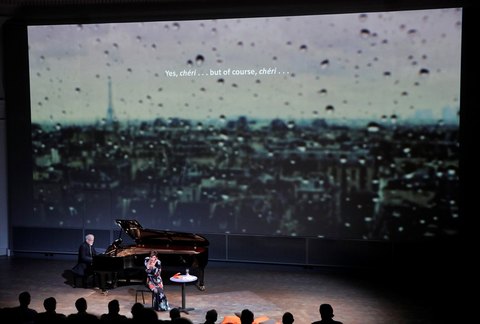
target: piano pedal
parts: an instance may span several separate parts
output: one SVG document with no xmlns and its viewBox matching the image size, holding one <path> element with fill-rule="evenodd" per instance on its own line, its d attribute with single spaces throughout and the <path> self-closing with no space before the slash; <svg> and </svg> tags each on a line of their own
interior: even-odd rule
<svg viewBox="0 0 480 324">
<path fill-rule="evenodd" d="M 102 295 L 107 296 L 108 296 L 108 294 L 109 292 L 105 290 L 106 291 L 102 291 Z"/>
</svg>

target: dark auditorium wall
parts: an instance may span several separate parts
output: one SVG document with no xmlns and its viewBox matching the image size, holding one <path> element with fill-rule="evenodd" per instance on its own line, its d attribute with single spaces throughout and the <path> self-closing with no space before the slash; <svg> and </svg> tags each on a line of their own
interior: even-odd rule
<svg viewBox="0 0 480 324">
<path fill-rule="evenodd" d="M 7 173 L 6 156 L 7 152 L 6 147 L 6 128 L 5 97 L 3 79 L 4 79 L 3 70 L 3 64 L 0 64 L 0 256 L 8 254 L 8 226 L 7 191 Z M 6 19 L 0 15 L 0 63 L 3 62 L 3 33 L 1 33 L 3 24 Z"/>
</svg>

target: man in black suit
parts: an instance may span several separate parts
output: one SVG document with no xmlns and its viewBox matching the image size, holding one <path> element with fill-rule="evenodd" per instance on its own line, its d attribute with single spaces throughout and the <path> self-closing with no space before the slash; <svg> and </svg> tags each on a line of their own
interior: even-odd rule
<svg viewBox="0 0 480 324">
<path fill-rule="evenodd" d="M 92 268 L 93 256 L 97 255 L 93 245 L 94 241 L 94 237 L 92 234 L 88 234 L 85 238 L 85 242 L 80 245 L 78 255 L 78 262 L 76 266 L 71 270 L 76 274 L 80 276 L 91 275 L 93 272 Z"/>
</svg>

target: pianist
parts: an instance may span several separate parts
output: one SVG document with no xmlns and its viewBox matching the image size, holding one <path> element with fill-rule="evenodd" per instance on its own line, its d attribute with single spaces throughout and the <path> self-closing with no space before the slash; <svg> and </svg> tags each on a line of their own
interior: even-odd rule
<svg viewBox="0 0 480 324">
<path fill-rule="evenodd" d="M 85 238 L 85 241 L 80 245 L 78 255 L 78 262 L 76 266 L 71 270 L 76 274 L 80 276 L 89 276 L 93 274 L 92 264 L 93 258 L 96 254 L 95 249 L 93 245 L 94 241 L 94 237 L 92 234 L 88 234 Z"/>
<path fill-rule="evenodd" d="M 163 289 L 163 282 L 161 276 L 161 263 L 157 256 L 157 251 L 151 251 L 150 256 L 145 258 L 144 262 L 146 269 L 147 277 L 146 284 L 149 289 L 153 291 L 154 299 L 154 309 L 157 311 L 165 311 L 170 310 L 170 308 Z"/>
</svg>

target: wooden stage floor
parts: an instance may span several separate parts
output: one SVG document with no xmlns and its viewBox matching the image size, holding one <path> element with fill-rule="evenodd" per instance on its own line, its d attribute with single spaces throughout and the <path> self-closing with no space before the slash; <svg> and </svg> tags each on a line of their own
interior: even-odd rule
<svg viewBox="0 0 480 324">
<path fill-rule="evenodd" d="M 433 278 L 429 271 L 416 272 L 406 275 L 402 271 L 353 269 L 321 268 L 306 269 L 300 266 L 284 266 L 215 262 L 211 262 L 206 269 L 205 280 L 206 291 L 200 291 L 193 283 L 186 286 L 186 306 L 196 308 L 188 314 L 181 314 L 195 323 L 204 323 L 207 310 L 216 309 L 219 315 L 218 324 L 225 317 L 247 308 L 254 312 L 255 317 L 266 316 L 280 321 L 283 313 L 289 311 L 294 315 L 295 323 L 310 323 L 320 319 L 318 309 L 320 304 L 328 303 L 333 306 L 336 320 L 346 324 L 363 323 L 413 324 L 450 323 L 457 310 L 448 311 L 454 300 L 455 288 Z M 120 303 L 122 314 L 131 317 L 130 310 L 135 300 L 135 288 L 138 284 L 121 284 L 116 289 L 110 290 L 105 297 L 98 288 L 73 288 L 69 271 L 76 263 L 74 258 L 53 256 L 0 257 L 0 308 L 18 306 L 18 295 L 23 291 L 29 291 L 32 296 L 31 308 L 43 312 L 43 299 L 52 296 L 57 299 L 57 312 L 67 314 L 76 312 L 74 305 L 76 299 L 83 297 L 87 300 L 89 312 L 99 316 L 107 311 L 107 305 L 110 300 L 117 299 Z M 181 285 L 169 282 L 168 278 L 173 273 L 164 272 L 165 292 L 171 307 L 181 307 Z M 167 312 L 158 312 L 159 319 L 164 320 L 170 319 Z M 148 293 L 145 302 L 145 306 L 150 306 L 150 298 Z"/>
</svg>

